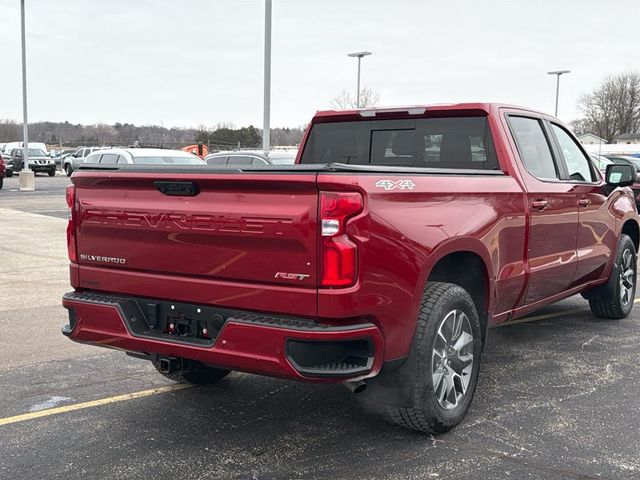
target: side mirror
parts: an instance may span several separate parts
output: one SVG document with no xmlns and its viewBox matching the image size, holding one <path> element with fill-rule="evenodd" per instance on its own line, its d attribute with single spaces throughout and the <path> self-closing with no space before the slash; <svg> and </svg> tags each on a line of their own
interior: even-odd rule
<svg viewBox="0 0 640 480">
<path fill-rule="evenodd" d="M 621 164 L 609 164 L 606 168 L 606 172 L 605 177 L 607 185 L 614 187 L 623 187 L 630 186 L 636 182 L 637 174 L 635 167 L 631 165 Z"/>
</svg>

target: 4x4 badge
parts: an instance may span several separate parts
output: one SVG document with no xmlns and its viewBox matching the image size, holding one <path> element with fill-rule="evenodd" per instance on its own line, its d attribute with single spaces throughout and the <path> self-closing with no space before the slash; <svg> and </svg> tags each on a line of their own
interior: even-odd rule
<svg viewBox="0 0 640 480">
<path fill-rule="evenodd" d="M 414 182 L 410 180 L 390 180 L 386 179 L 384 180 L 380 180 L 374 185 L 377 187 L 382 188 L 385 190 L 393 190 L 397 189 L 404 190 L 413 190 L 415 186 Z"/>
</svg>

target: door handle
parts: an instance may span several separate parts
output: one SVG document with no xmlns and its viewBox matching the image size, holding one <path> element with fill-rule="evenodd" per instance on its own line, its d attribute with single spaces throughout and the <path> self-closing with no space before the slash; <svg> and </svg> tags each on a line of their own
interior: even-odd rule
<svg viewBox="0 0 640 480">
<path fill-rule="evenodd" d="M 584 207 L 586 207 L 590 205 L 591 204 L 591 200 L 586 198 L 585 198 L 578 200 L 578 202 L 579 206 Z"/>
<path fill-rule="evenodd" d="M 546 209 L 547 208 L 549 204 L 548 200 L 543 199 L 539 199 L 532 202 L 532 208 L 542 211 Z"/>
</svg>

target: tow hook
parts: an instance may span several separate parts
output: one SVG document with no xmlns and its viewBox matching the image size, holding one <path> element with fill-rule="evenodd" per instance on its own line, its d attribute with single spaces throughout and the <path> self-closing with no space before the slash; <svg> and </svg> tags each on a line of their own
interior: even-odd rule
<svg viewBox="0 0 640 480">
<path fill-rule="evenodd" d="M 184 370 L 183 360 L 181 358 L 171 357 L 157 357 L 155 362 L 157 366 L 159 372 L 165 374 L 172 374 Z"/>
</svg>

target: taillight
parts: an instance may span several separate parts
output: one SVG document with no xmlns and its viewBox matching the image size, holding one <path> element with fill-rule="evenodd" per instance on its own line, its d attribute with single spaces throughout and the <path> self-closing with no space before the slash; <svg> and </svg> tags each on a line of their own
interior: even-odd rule
<svg viewBox="0 0 640 480">
<path fill-rule="evenodd" d="M 69 218 L 67 228 L 67 243 L 69 260 L 73 263 L 77 263 L 76 239 L 75 228 L 75 185 L 69 185 L 66 189 L 66 202 L 69 209 Z"/>
<path fill-rule="evenodd" d="M 321 258 L 321 285 L 325 287 L 343 287 L 353 285 L 357 277 L 357 245 L 351 240 L 346 232 L 346 224 L 348 219 L 361 212 L 363 208 L 363 199 L 359 193 L 351 192 L 320 192 L 320 214 L 321 236 L 320 240 Z"/>
</svg>

